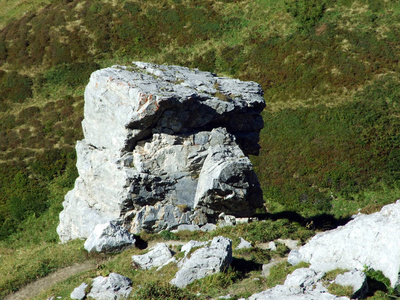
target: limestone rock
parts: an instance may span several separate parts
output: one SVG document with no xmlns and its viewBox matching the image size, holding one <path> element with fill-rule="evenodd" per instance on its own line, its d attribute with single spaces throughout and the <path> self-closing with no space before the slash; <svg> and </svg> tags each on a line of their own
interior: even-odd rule
<svg viewBox="0 0 400 300">
<path fill-rule="evenodd" d="M 295 262 L 302 261 L 309 262 L 313 269 L 326 272 L 337 268 L 363 270 L 365 266 L 382 271 L 383 274 L 390 279 L 392 288 L 399 284 L 400 260 L 400 237 L 398 233 L 400 230 L 400 200 L 395 203 L 384 207 L 378 212 L 368 215 L 359 215 L 354 219 L 345 225 L 332 230 L 321 233 L 315 236 L 305 245 L 300 248 L 294 255 L 290 255 Z"/>
<path fill-rule="evenodd" d="M 194 281 L 215 273 L 221 272 L 228 268 L 232 260 L 232 240 L 220 236 L 213 239 L 210 246 L 206 246 L 193 252 L 190 258 L 184 262 L 180 269 L 176 274 L 174 279 L 172 279 L 171 284 L 175 285 L 182 288 Z"/>
<path fill-rule="evenodd" d="M 204 225 L 199 229 L 202 231 L 207 232 L 215 230 L 217 227 L 216 225 L 211 223 L 208 223 Z"/>
<path fill-rule="evenodd" d="M 95 227 L 93 232 L 89 236 L 84 245 L 84 248 L 89 252 L 102 252 L 106 253 L 117 252 L 121 251 L 126 248 L 133 246 L 135 244 L 135 240 L 134 236 L 130 233 L 123 227 L 112 222 L 107 222 L 109 223 L 99 224 Z"/>
<path fill-rule="evenodd" d="M 150 269 L 154 267 L 159 267 L 163 265 L 169 261 L 172 257 L 173 255 L 171 251 L 167 246 L 166 244 L 162 243 L 158 243 L 156 246 L 151 249 L 148 253 L 141 255 L 133 255 L 132 258 L 133 263 L 141 267 L 139 268 L 146 269 Z"/>
<path fill-rule="evenodd" d="M 77 165 L 79 176 L 72 191 L 66 195 L 57 230 L 62 242 L 77 238 L 87 238 L 98 224 L 117 221 L 134 234 L 141 231 L 158 232 L 164 230 L 172 230 L 183 224 L 203 226 L 208 223 L 216 223 L 218 215 L 222 212 L 237 217 L 249 217 L 263 204 L 261 188 L 247 155 L 258 153 L 258 136 L 263 123 L 260 113 L 265 106 L 261 86 L 255 83 L 219 77 L 211 73 L 174 66 L 163 66 L 136 62 L 130 67 L 117 66 L 93 72 L 85 91 L 85 110 L 82 124 L 85 138 L 77 143 Z"/>
<path fill-rule="evenodd" d="M 343 274 L 339 274 L 336 278 L 334 282 L 337 284 L 344 286 L 351 286 L 353 289 L 353 294 L 351 298 L 352 299 L 357 299 L 361 298 L 362 299 L 366 297 L 368 290 L 367 278 L 365 274 L 361 271 L 357 270 L 353 270 Z"/>
<path fill-rule="evenodd" d="M 201 242 L 192 240 L 182 246 L 181 251 L 184 252 L 185 252 L 185 257 L 187 256 L 191 249 L 195 248 L 196 247 L 202 247 L 206 245 L 208 243 L 206 242 Z"/>
<path fill-rule="evenodd" d="M 70 294 L 71 299 L 75 299 L 80 300 L 84 299 L 86 295 L 85 289 L 86 289 L 88 285 L 86 283 L 82 283 L 79 287 L 75 288 L 71 295 Z"/>
<path fill-rule="evenodd" d="M 344 297 L 340 297 L 330 294 L 320 281 L 324 274 L 323 272 L 317 272 L 309 268 L 301 268 L 296 270 L 288 276 L 283 285 L 278 285 L 273 288 L 267 290 L 253 295 L 248 300 L 279 300 L 283 299 L 294 300 L 344 300 L 350 298 Z"/>
<path fill-rule="evenodd" d="M 100 276 L 93 279 L 92 283 L 92 287 L 89 294 L 87 296 L 97 300 L 108 300 L 112 299 L 116 300 L 123 299 L 127 299 L 132 291 L 132 281 L 128 278 L 116 273 L 111 273 L 106 277 Z"/>
<path fill-rule="evenodd" d="M 240 244 L 235 248 L 238 249 L 245 249 L 252 248 L 252 247 L 251 243 L 247 241 L 240 237 Z"/>
</svg>

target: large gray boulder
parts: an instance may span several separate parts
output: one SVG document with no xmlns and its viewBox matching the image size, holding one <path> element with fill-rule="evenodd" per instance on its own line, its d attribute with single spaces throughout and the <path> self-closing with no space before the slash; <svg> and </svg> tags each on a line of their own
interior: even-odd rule
<svg viewBox="0 0 400 300">
<path fill-rule="evenodd" d="M 102 224 L 98 224 L 85 242 L 84 247 L 88 252 L 101 252 L 106 253 L 119 252 L 125 249 L 134 245 L 136 240 L 132 234 L 128 232 L 125 228 L 113 222 L 109 222 Z"/>
<path fill-rule="evenodd" d="M 85 112 L 82 124 L 85 138 L 76 145 L 79 176 L 72 191 L 66 195 L 57 230 L 62 242 L 77 238 L 87 238 L 98 224 L 117 221 L 133 233 L 142 231 L 157 232 L 163 230 L 172 230 L 183 224 L 202 226 L 208 223 L 215 223 L 221 211 L 239 218 L 250 216 L 263 204 L 261 188 L 247 155 L 258 153 L 259 132 L 263 125 L 260 113 L 265 106 L 262 89 L 257 83 L 219 77 L 211 73 L 174 66 L 163 66 L 136 62 L 130 67 L 117 66 L 97 71 L 92 74 L 85 91 Z"/>
<path fill-rule="evenodd" d="M 232 242 L 230 239 L 220 236 L 213 238 L 210 246 L 205 246 L 193 252 L 190 258 L 186 259 L 170 283 L 181 288 L 185 287 L 194 281 L 205 277 L 209 275 L 224 271 L 228 268 L 232 261 Z"/>
<path fill-rule="evenodd" d="M 378 212 L 368 215 L 359 214 L 352 220 L 344 226 L 318 234 L 311 239 L 307 244 L 303 246 L 297 251 L 291 252 L 289 256 L 289 262 L 296 263 L 302 261 L 309 262 L 314 270 L 326 272 L 337 268 L 344 269 L 354 269 L 362 271 L 366 267 L 381 271 L 389 279 L 393 288 L 399 284 L 400 262 L 400 216 L 400 200 L 395 203 L 384 207 Z"/>
</svg>

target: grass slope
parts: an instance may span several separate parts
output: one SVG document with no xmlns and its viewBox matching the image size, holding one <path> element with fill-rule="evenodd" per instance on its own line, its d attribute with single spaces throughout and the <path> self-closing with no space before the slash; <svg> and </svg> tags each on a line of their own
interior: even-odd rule
<svg viewBox="0 0 400 300">
<path fill-rule="evenodd" d="M 395 201 L 400 195 L 399 86 L 400 4 L 396 1 L 362 0 L 274 0 L 194 0 L 104 1 L 82 0 L 32 1 L 0 1 L 3 10 L 0 14 L 0 180 L 0 265 L 4 266 L 1 274 L 25 268 L 9 262 L 22 253 L 31 257 L 19 265 L 30 264 L 25 275 L 22 270 L 12 283 L 0 283 L 1 296 L 38 277 L 43 276 L 54 269 L 89 258 L 82 252 L 62 254 L 78 246 L 73 243 L 58 247 L 55 230 L 64 194 L 71 188 L 76 177 L 74 145 L 82 136 L 80 123 L 83 117 L 83 90 L 91 72 L 99 68 L 139 60 L 165 64 L 178 64 L 261 83 L 264 90 L 267 107 L 263 113 L 265 125 L 260 138 L 261 156 L 251 157 L 262 186 L 267 210 L 276 216 L 283 216 L 304 226 L 317 218 L 329 220 L 345 218 L 359 210 L 373 212 L 385 204 Z M 50 252 L 56 253 L 54 257 L 36 254 Z M 43 265 L 52 265 L 51 269 L 41 270 Z"/>
</svg>

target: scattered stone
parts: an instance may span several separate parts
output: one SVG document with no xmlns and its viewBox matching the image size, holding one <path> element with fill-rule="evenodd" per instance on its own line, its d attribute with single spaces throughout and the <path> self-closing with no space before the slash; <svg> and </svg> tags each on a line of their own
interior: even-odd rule
<svg viewBox="0 0 400 300">
<path fill-rule="evenodd" d="M 70 294 L 71 299 L 75 299 L 80 300 L 84 299 L 86 295 L 85 289 L 86 289 L 88 285 L 86 283 L 82 283 L 79 287 L 75 288 L 71 295 Z"/>
<path fill-rule="evenodd" d="M 272 241 L 268 243 L 268 249 L 270 249 L 272 251 L 276 251 L 277 249 L 276 244 Z"/>
<path fill-rule="evenodd" d="M 381 271 L 389 279 L 393 288 L 399 284 L 400 261 L 400 237 L 398 233 L 400 230 L 400 200 L 395 203 L 384 207 L 378 212 L 368 215 L 364 215 L 360 214 L 344 226 L 318 234 L 296 252 L 292 251 L 289 256 L 289 262 L 294 263 L 301 261 L 309 262 L 313 269 L 326 272 L 337 268 L 363 270 L 365 266 Z"/>
<path fill-rule="evenodd" d="M 325 300 L 344 300 L 350 298 L 344 297 L 339 297 L 328 293 L 327 289 L 322 284 L 320 281 L 324 274 L 323 272 L 316 272 L 309 268 L 301 268 L 295 270 L 293 273 L 288 275 L 284 284 L 275 286 L 275 287 L 253 295 L 248 300 L 279 300 L 283 299 L 292 300 L 308 300 L 312 299 Z"/>
<path fill-rule="evenodd" d="M 220 296 L 217 298 L 222 299 L 231 299 L 232 298 L 230 294 L 224 296 Z"/>
<path fill-rule="evenodd" d="M 252 247 L 251 243 L 245 240 L 241 237 L 240 238 L 240 244 L 235 248 L 238 249 L 245 249 L 252 248 Z"/>
<path fill-rule="evenodd" d="M 351 298 L 352 299 L 362 299 L 366 297 L 368 290 L 367 278 L 364 272 L 357 270 L 353 270 L 343 274 L 339 274 L 336 278 L 334 282 L 337 284 L 344 286 L 352 286 L 353 288 L 353 294 Z"/>
<path fill-rule="evenodd" d="M 185 230 L 190 231 L 196 231 L 200 230 L 200 227 L 198 225 L 194 225 L 182 224 L 183 225 L 179 225 L 176 231 L 177 232 Z"/>
<path fill-rule="evenodd" d="M 106 277 L 100 276 L 93 279 L 92 283 L 92 287 L 89 294 L 86 296 L 98 300 L 107 300 L 114 299 L 112 300 L 127 299 L 132 291 L 132 281 L 128 278 L 116 273 L 111 273 Z"/>
<path fill-rule="evenodd" d="M 262 274 L 260 274 L 264 277 L 268 277 L 270 273 L 271 268 L 278 264 L 278 263 L 282 262 L 283 259 L 276 259 L 272 258 L 270 262 L 266 264 L 263 264 L 262 269 Z"/>
<path fill-rule="evenodd" d="M 247 224 L 251 222 L 251 218 L 247 217 L 243 218 L 236 218 L 236 224 Z"/>
<path fill-rule="evenodd" d="M 232 260 L 232 242 L 230 239 L 220 236 L 213 238 L 210 246 L 206 246 L 197 250 L 192 253 L 191 257 L 184 262 L 180 269 L 176 274 L 174 279 L 172 279 L 171 284 L 175 285 L 181 288 L 185 287 L 194 281 L 215 273 L 221 272 L 227 269 Z"/>
<path fill-rule="evenodd" d="M 88 252 L 105 252 L 103 253 L 119 252 L 129 247 L 132 247 L 135 243 L 135 239 L 133 235 L 127 231 L 123 226 L 117 225 L 113 222 L 109 222 L 102 224 L 98 224 L 85 242 L 84 247 Z"/>
<path fill-rule="evenodd" d="M 207 232 L 215 230 L 217 227 L 216 225 L 211 223 L 208 223 L 204 225 L 199 229 L 202 231 Z"/>
<path fill-rule="evenodd" d="M 286 239 L 280 239 L 280 238 L 275 241 L 282 244 L 283 244 L 289 248 L 289 249 L 294 250 L 292 249 L 297 249 L 299 248 L 298 243 L 299 245 L 299 241 L 298 240 Z"/>
<path fill-rule="evenodd" d="M 137 265 L 141 268 L 147 270 L 145 269 L 150 269 L 154 267 L 158 267 L 162 266 L 166 263 L 172 258 L 173 254 L 166 244 L 162 243 L 158 243 L 155 247 L 151 248 L 149 252 L 145 254 L 141 255 L 133 255 L 132 258 L 133 263 Z"/>
<path fill-rule="evenodd" d="M 252 216 L 256 209 L 263 205 L 261 188 L 248 157 L 249 154 L 259 154 L 259 132 L 264 125 L 260 112 L 266 107 L 260 84 L 219 77 L 212 73 L 175 66 L 165 66 L 136 62 L 130 67 L 115 66 L 94 72 L 86 88 L 83 128 L 85 138 L 77 143 L 77 165 L 79 176 L 72 191 L 66 195 L 57 230 L 62 242 L 77 238 L 87 238 L 97 225 L 117 220 L 132 233 L 172 230 L 182 224 L 192 224 L 200 226 L 217 221 L 218 214 L 222 212 L 239 218 Z"/>
<path fill-rule="evenodd" d="M 218 217 L 218 225 L 219 227 L 232 226 L 236 225 L 236 217 L 232 215 L 226 215 L 225 213 L 221 213 Z"/>
<path fill-rule="evenodd" d="M 185 252 L 185 258 L 191 250 L 196 247 L 201 247 L 205 246 L 208 242 L 201 242 L 192 240 L 182 246 L 181 251 L 184 252 Z"/>
</svg>

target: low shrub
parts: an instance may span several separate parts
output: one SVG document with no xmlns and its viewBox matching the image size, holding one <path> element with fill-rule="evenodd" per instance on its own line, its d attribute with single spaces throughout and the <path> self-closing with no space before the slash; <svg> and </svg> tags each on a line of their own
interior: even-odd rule
<svg viewBox="0 0 400 300">
<path fill-rule="evenodd" d="M 189 292 L 181 289 L 168 283 L 165 283 L 158 281 L 154 282 L 150 282 L 146 283 L 133 295 L 132 299 L 136 300 L 147 299 L 156 299 L 177 300 L 191 300 L 198 299 L 196 295 Z"/>
</svg>

